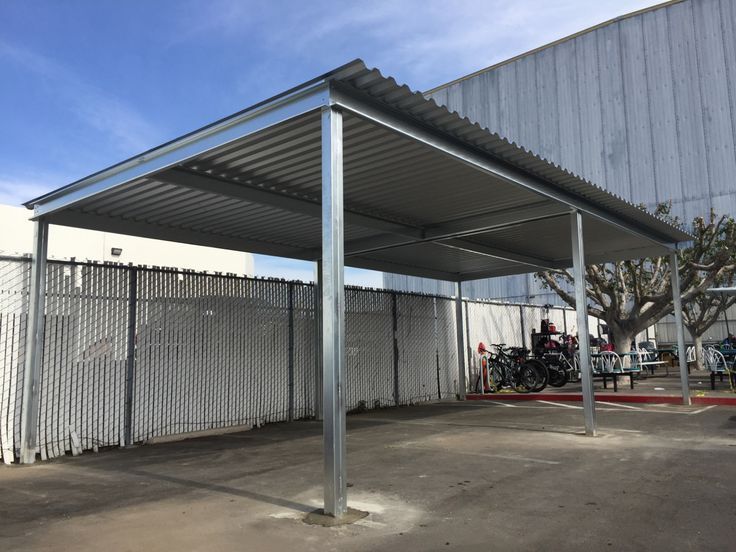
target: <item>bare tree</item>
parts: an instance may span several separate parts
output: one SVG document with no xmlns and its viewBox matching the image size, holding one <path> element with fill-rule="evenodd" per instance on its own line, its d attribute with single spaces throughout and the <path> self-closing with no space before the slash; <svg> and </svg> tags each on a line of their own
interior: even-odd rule
<svg viewBox="0 0 736 552">
<path fill-rule="evenodd" d="M 703 336 L 709 328 L 723 316 L 727 309 L 736 304 L 736 296 L 723 296 L 715 294 L 700 293 L 687 303 L 683 305 L 683 318 L 684 324 L 693 338 L 696 355 L 696 364 L 698 369 L 703 369 Z M 725 283 L 731 283 L 735 275 L 731 274 Z M 724 282 L 716 282 L 717 285 Z"/>
<path fill-rule="evenodd" d="M 586 291 L 589 299 L 588 310 L 589 314 L 604 320 L 612 331 L 616 350 L 621 353 L 630 350 L 630 344 L 636 335 L 673 311 L 670 263 L 669 256 L 586 266 Z M 689 303 L 715 282 L 732 278 L 736 270 L 736 220 L 726 215 L 718 217 L 712 210 L 708 222 L 702 217 L 694 218 L 691 231 L 695 238 L 691 245 L 677 254 L 681 281 L 681 297 L 684 305 Z M 535 274 L 543 286 L 554 291 L 569 305 L 575 306 L 575 300 L 572 292 L 573 278 L 569 270 L 551 270 Z M 676 223 L 677 219 L 670 217 L 670 204 L 660 204 L 657 210 L 658 214 Z"/>
</svg>

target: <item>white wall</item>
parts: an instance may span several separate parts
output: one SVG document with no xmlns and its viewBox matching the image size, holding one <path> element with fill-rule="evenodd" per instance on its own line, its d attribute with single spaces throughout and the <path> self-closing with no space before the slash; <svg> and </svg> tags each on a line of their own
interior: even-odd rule
<svg viewBox="0 0 736 552">
<path fill-rule="evenodd" d="M 49 259 L 67 259 L 74 258 L 79 261 L 109 261 L 165 267 L 212 271 L 252 276 L 254 272 L 253 254 L 234 251 L 96 231 L 51 225 L 49 235 Z M 33 239 L 33 224 L 29 219 L 31 212 L 23 207 L 0 205 L 0 253 L 9 255 L 30 253 Z M 122 248 L 121 256 L 112 256 L 111 248 Z"/>
</svg>

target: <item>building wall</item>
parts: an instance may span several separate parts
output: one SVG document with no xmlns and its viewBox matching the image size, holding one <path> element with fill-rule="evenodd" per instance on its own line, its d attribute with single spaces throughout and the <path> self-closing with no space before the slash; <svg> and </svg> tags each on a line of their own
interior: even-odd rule
<svg viewBox="0 0 736 552">
<path fill-rule="evenodd" d="M 240 252 L 104 232 L 52 225 L 49 234 L 49 244 L 48 257 L 54 259 L 67 259 L 121 262 L 152 266 L 211 271 L 253 276 L 254 270 L 253 254 Z M 33 234 L 33 223 L 29 219 L 32 212 L 23 207 L 0 205 L 0 254 L 11 255 L 31 253 Z M 122 248 L 121 256 L 112 256 L 111 248 Z"/>
<path fill-rule="evenodd" d="M 720 213 L 736 214 L 736 3 L 732 0 L 684 0 L 622 18 L 428 92 L 429 97 L 513 141 L 628 200 L 652 208 L 659 202 L 672 200 L 674 213 L 687 221 L 713 208 Z M 539 302 L 558 301 L 555 295 L 543 292 L 529 276 L 468 283 L 464 293 L 472 297 L 511 298 Z M 385 275 L 385 286 L 434 292 L 440 290 L 434 282 L 407 283 L 401 278 Z"/>
</svg>

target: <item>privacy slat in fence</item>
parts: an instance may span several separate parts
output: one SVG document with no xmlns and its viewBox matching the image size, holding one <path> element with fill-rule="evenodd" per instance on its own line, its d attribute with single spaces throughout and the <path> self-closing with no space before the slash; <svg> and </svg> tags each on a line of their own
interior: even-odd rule
<svg viewBox="0 0 736 552">
<path fill-rule="evenodd" d="M 438 388 L 436 346 L 434 298 L 411 295 L 399 295 L 397 303 L 397 341 L 399 353 L 399 404 L 410 404 L 439 398 L 442 390 Z"/>
<path fill-rule="evenodd" d="M 43 458 L 126 444 L 126 419 L 130 418 L 131 442 L 201 430 L 308 418 L 315 415 L 315 298 L 312 284 L 116 265 L 51 261 L 48 265 L 44 348 L 42 360 L 38 450 Z M 346 406 L 349 410 L 409 404 L 454 396 L 458 393 L 455 304 L 452 298 L 355 288 L 346 289 Z M 26 320 L 30 264 L 27 258 L 0 259 L 0 449 L 7 464 L 18 456 Z M 465 303 L 465 349 L 471 386 L 477 367 L 477 342 L 521 344 L 544 314 L 540 307 L 476 301 Z M 549 313 L 559 327 L 574 323 L 569 311 Z M 129 415 L 126 411 L 127 383 L 130 376 L 132 397 Z"/>
<path fill-rule="evenodd" d="M 346 409 L 383 407 L 395 404 L 394 392 L 392 298 L 390 294 L 378 291 L 369 291 L 357 289 L 348 289 L 345 294 L 346 308 Z"/>
<path fill-rule="evenodd" d="M 20 383 L 23 377 L 24 350 L 26 335 L 28 288 L 30 281 L 30 264 L 26 258 L 17 260 L 0 260 L 0 451 L 4 463 L 10 464 L 18 453 L 21 394 Z"/>
<path fill-rule="evenodd" d="M 435 326 L 436 332 L 436 364 L 441 398 L 452 398 L 458 395 L 458 377 L 457 368 L 458 364 L 455 310 L 455 301 L 448 298 L 435 298 L 436 322 Z"/>
</svg>

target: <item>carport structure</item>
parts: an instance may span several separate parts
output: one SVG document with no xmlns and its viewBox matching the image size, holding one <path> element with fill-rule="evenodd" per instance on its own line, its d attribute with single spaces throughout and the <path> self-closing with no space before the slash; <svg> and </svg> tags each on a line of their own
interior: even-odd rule
<svg viewBox="0 0 736 552">
<path fill-rule="evenodd" d="M 461 310 L 461 283 L 468 280 L 574 266 L 579 335 L 588 335 L 584 264 L 665 254 L 675 257 L 677 244 L 691 237 L 678 228 L 507 141 L 355 60 L 318 78 L 222 120 L 31 201 L 25 205 L 34 209 L 35 228 L 22 427 L 21 461 L 31 463 L 35 459 L 40 353 L 43 342 L 44 278 L 49 225 L 57 224 L 313 261 L 321 265 L 322 397 L 324 428 L 324 513 L 340 517 L 347 510 L 344 387 L 344 265 L 457 282 L 456 305 Z M 580 340 L 586 434 L 595 435 L 595 415 L 588 339 Z M 684 401 L 689 401 L 681 322 L 678 333 Z M 461 396 L 466 392 L 464 355 L 459 353 L 458 389 Z M 677 270 L 672 271 L 676 315 L 680 312 Z M 462 316 L 457 316 L 458 346 L 462 350 Z"/>
</svg>

